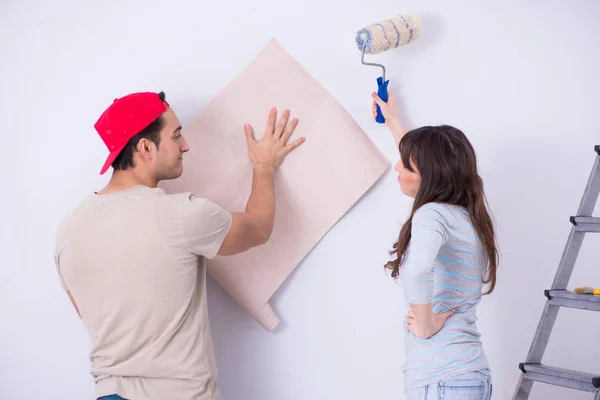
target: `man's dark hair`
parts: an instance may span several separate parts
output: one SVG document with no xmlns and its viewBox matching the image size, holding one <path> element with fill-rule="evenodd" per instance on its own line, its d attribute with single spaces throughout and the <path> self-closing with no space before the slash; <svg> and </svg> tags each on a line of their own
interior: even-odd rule
<svg viewBox="0 0 600 400">
<path fill-rule="evenodd" d="M 129 140 L 127 144 L 117 157 L 112 164 L 113 170 L 125 170 L 135 166 L 133 158 L 137 145 L 142 138 L 152 141 L 158 148 L 160 143 L 160 131 L 163 129 L 164 123 L 163 119 L 161 115 L 141 131 Z M 161 101 L 164 102 L 166 97 L 164 92 L 161 91 L 158 95 Z"/>
</svg>

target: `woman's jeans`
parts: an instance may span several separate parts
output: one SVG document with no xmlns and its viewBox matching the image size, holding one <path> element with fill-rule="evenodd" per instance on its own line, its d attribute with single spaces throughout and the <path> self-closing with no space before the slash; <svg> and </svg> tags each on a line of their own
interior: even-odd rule
<svg viewBox="0 0 600 400">
<path fill-rule="evenodd" d="M 405 400 L 487 400 L 491 399 L 492 393 L 492 384 L 490 371 L 488 368 L 483 370 L 467 373 L 430 384 L 426 386 L 411 390 L 405 393 Z"/>
</svg>

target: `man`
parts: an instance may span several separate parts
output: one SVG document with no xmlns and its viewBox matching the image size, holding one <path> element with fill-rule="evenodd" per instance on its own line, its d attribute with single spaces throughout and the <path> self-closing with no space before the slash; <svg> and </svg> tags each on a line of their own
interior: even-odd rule
<svg viewBox="0 0 600 400">
<path fill-rule="evenodd" d="M 183 170 L 183 156 L 189 149 L 178 118 L 165 99 L 164 93 L 133 93 L 117 100 L 100 116 L 95 128 L 110 152 L 100 174 L 112 166 L 114 170 L 111 180 L 105 188 L 84 200 L 62 221 L 57 234 L 55 261 L 61 282 L 91 337 L 91 372 L 95 381 L 97 398 L 144 400 L 221 400 L 207 310 L 205 260 L 220 255 L 233 255 L 266 243 L 272 232 L 275 216 L 274 173 L 284 157 L 304 142 L 304 137 L 287 144 L 299 120 L 295 119 L 288 124 L 290 114 L 287 109 L 276 126 L 276 109 L 271 109 L 264 137 L 259 141 L 255 141 L 251 125 L 244 126 L 249 158 L 254 167 L 253 184 L 245 211 L 229 213 L 216 204 L 190 193 L 168 194 L 156 186 L 160 180 L 179 178 Z"/>
</svg>

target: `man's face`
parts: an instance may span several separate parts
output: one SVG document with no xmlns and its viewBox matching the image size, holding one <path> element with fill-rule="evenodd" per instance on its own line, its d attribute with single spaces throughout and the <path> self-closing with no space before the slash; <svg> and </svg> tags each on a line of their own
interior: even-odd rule
<svg viewBox="0 0 600 400">
<path fill-rule="evenodd" d="M 182 128 L 179 120 L 173 110 L 169 107 L 162 115 L 164 125 L 160 135 L 160 142 L 153 165 L 154 170 L 158 181 L 163 180 L 179 178 L 183 172 L 183 154 L 189 150 L 189 146 L 181 132 Z"/>
</svg>

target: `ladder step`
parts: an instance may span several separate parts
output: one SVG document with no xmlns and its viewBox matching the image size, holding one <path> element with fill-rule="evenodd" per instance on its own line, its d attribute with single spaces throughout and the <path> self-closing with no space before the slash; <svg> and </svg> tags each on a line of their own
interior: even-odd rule
<svg viewBox="0 0 600 400">
<path fill-rule="evenodd" d="M 575 230 L 583 232 L 600 232 L 600 218 L 596 217 L 584 216 L 573 216 L 569 219 L 573 225 Z"/>
<path fill-rule="evenodd" d="M 595 392 L 600 386 L 600 375 L 582 372 L 556 367 L 548 366 L 538 363 L 520 363 L 519 367 L 523 373 L 523 377 L 527 379 L 553 385 L 589 392 Z"/>
<path fill-rule="evenodd" d="M 579 294 L 566 290 L 545 290 L 544 293 L 549 300 L 550 304 L 570 308 L 595 311 L 600 311 L 600 295 L 583 294 Z"/>
</svg>

